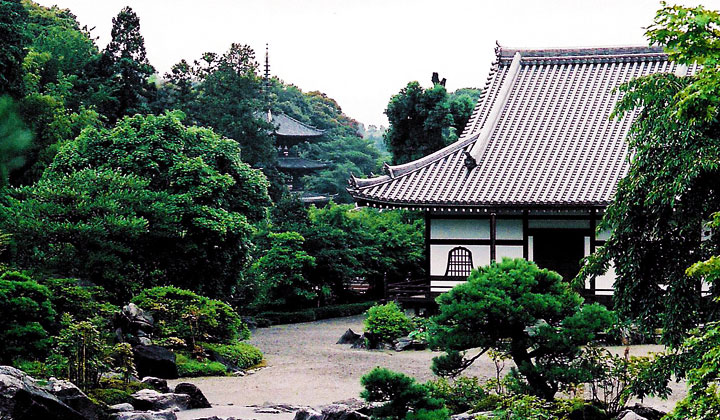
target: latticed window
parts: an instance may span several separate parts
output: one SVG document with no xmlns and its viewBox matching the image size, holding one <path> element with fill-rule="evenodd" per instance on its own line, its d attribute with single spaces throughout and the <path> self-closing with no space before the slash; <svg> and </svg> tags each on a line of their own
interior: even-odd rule
<svg viewBox="0 0 720 420">
<path fill-rule="evenodd" d="M 445 275 L 447 277 L 468 277 L 473 269 L 472 254 L 469 249 L 462 247 L 455 247 L 449 251 L 447 268 Z"/>
</svg>

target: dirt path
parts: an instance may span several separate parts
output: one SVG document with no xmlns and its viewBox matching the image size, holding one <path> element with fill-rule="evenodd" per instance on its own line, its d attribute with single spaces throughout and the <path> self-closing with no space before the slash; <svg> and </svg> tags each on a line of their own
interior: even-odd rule
<svg viewBox="0 0 720 420">
<path fill-rule="evenodd" d="M 315 406 L 358 397 L 361 390 L 360 377 L 375 367 L 381 366 L 413 376 L 422 382 L 433 378 L 430 368 L 432 358 L 438 354 L 430 351 L 418 351 L 400 352 L 355 350 L 346 345 L 335 344 L 339 337 L 350 327 L 356 332 L 363 332 L 362 315 L 307 323 L 276 326 L 255 330 L 250 341 L 264 352 L 267 362 L 267 367 L 253 374 L 243 377 L 218 377 L 185 379 L 173 381 L 173 385 L 179 382 L 192 382 L 200 388 L 215 407 L 207 410 L 194 410 L 177 414 L 180 420 L 197 418 L 212 415 L 264 419 L 265 415 L 248 416 L 247 406 L 271 403 Z M 465 374 L 486 379 L 495 375 L 495 366 L 488 357 L 482 356 Z M 660 350 L 659 346 L 634 346 L 630 354 L 642 354 Z M 674 405 L 674 400 L 666 401 L 645 401 L 665 411 Z M 293 418 L 288 414 L 269 416 L 278 420 Z M 675 387 L 684 393 L 682 384 Z M 616 353 L 622 352 L 624 348 L 615 348 Z M 676 392 L 674 398 L 683 395 Z"/>
</svg>

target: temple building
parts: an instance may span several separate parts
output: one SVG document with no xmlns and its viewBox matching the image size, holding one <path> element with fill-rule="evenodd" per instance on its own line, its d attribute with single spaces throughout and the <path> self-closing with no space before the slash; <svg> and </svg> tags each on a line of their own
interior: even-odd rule
<svg viewBox="0 0 720 420">
<path fill-rule="evenodd" d="M 609 236 L 608 232 L 596 232 L 596 225 L 613 197 L 618 182 L 628 171 L 628 150 L 625 138 L 636 114 L 619 119 L 609 118 L 621 94 L 614 88 L 634 78 L 660 72 L 688 73 L 688 69 L 669 62 L 666 54 L 659 48 L 636 47 L 525 50 L 498 48 L 486 85 L 470 119 L 458 141 L 421 159 L 397 166 L 386 165 L 384 175 L 368 179 L 351 178 L 348 190 L 358 205 L 388 209 L 405 208 L 425 211 L 425 242 L 427 257 L 427 289 L 433 295 L 446 291 L 467 278 L 471 269 L 505 257 L 522 257 L 534 261 L 541 267 L 555 270 L 568 280 L 577 276 L 582 258 L 595 251 Z M 586 296 L 612 295 L 614 271 L 611 267 L 609 272 L 585 284 Z"/>
<path fill-rule="evenodd" d="M 329 167 L 329 163 L 299 157 L 292 147 L 301 143 L 310 141 L 324 135 L 324 131 L 305 124 L 286 115 L 278 113 L 274 114 L 268 110 L 267 115 L 267 121 L 273 125 L 274 129 L 273 133 L 278 152 L 277 165 L 278 170 L 284 174 L 287 180 L 286 185 L 291 193 L 298 195 L 301 201 L 308 205 L 313 204 L 323 205 L 330 201 L 330 196 L 305 190 L 301 179 L 305 176 Z"/>
</svg>

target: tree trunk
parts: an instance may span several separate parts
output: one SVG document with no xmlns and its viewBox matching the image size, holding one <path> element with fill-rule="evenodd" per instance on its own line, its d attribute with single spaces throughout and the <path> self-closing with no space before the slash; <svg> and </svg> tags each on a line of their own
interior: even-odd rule
<svg viewBox="0 0 720 420">
<path fill-rule="evenodd" d="M 512 341 L 510 354 L 519 371 L 526 379 L 534 395 L 549 401 L 553 401 L 556 390 L 538 373 L 526 348 L 523 343 L 515 343 L 522 340 L 514 340 Z"/>
</svg>

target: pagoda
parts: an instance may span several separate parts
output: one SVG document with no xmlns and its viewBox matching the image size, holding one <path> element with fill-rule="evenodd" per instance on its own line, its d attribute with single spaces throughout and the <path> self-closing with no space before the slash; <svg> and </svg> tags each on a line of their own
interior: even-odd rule
<svg viewBox="0 0 720 420">
<path fill-rule="evenodd" d="M 294 147 L 304 142 L 308 142 L 324 135 L 324 131 L 308 125 L 282 113 L 273 114 L 270 108 L 268 99 L 268 108 L 265 118 L 273 127 L 273 134 L 278 153 L 277 160 L 277 169 L 285 175 L 288 190 L 299 197 L 301 201 L 307 205 L 314 204 L 324 205 L 333 197 L 323 194 L 306 191 L 302 182 L 303 177 L 329 167 L 328 163 L 300 157 Z M 268 50 L 266 44 L 266 57 L 265 70 L 266 92 L 269 92 L 269 67 Z"/>
</svg>

